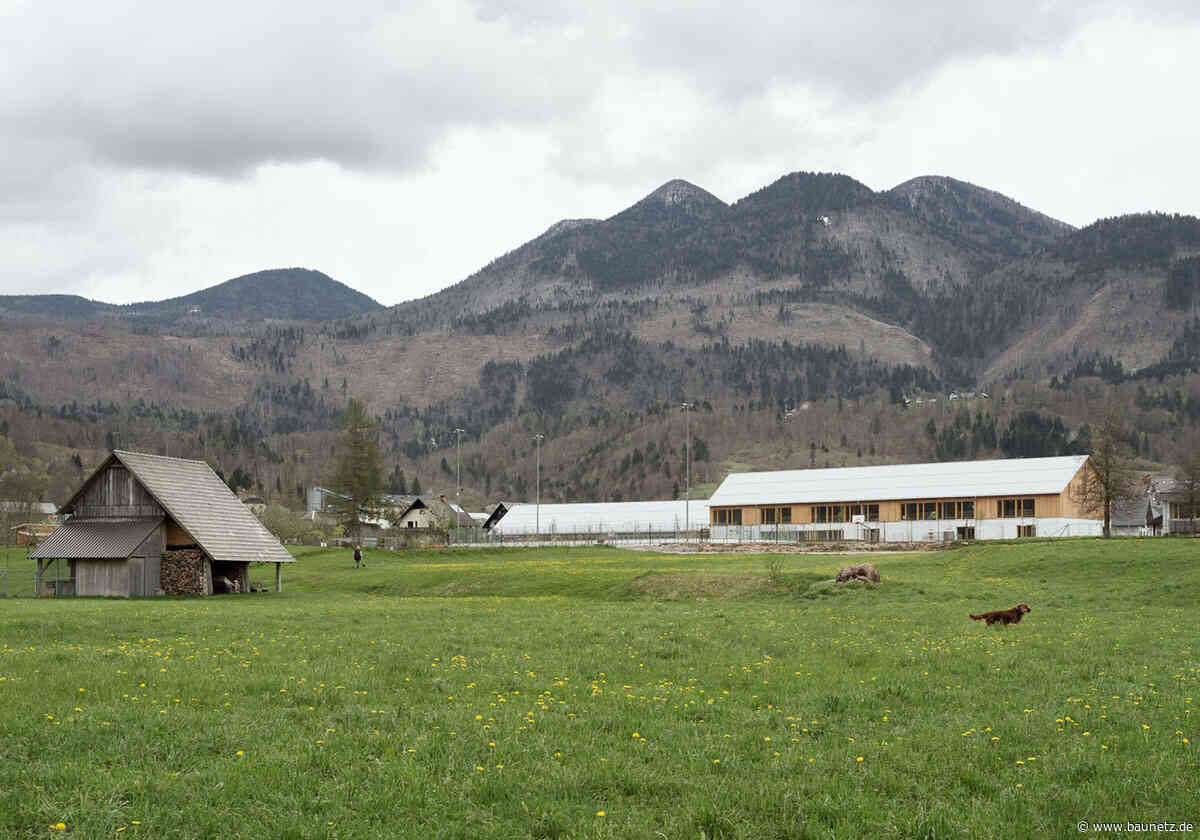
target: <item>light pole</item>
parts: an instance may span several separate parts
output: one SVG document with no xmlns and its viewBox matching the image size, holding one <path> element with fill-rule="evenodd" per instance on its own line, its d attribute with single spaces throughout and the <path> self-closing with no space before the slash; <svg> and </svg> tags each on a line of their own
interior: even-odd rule
<svg viewBox="0 0 1200 840">
<path fill-rule="evenodd" d="M 685 416 L 685 526 L 685 538 L 690 529 L 690 419 L 689 412 L 692 404 L 684 401 L 681 406 Z"/>
<path fill-rule="evenodd" d="M 465 430 L 456 427 L 455 432 L 457 436 L 457 473 L 456 480 L 457 484 L 456 497 L 457 506 L 456 515 L 456 523 L 458 528 L 461 529 L 461 493 L 462 489 L 461 480 L 461 436 Z"/>
<path fill-rule="evenodd" d="M 539 433 L 534 436 L 535 444 L 535 471 L 535 535 L 540 537 L 540 443 L 545 438 L 543 434 Z"/>
</svg>

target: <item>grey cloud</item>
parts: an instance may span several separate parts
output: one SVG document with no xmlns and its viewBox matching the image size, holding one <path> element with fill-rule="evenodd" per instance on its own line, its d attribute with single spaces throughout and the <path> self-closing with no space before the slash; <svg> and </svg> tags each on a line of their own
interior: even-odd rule
<svg viewBox="0 0 1200 840">
<path fill-rule="evenodd" d="M 880 98 L 957 58 L 1037 48 L 1058 43 L 1072 34 L 1109 0 L 1062 3 L 1020 0 L 1005 3 L 943 0 L 910 3 L 891 0 L 836 0 L 832 2 L 731 4 L 717 0 L 708 0 L 685 10 L 667 5 L 646 6 L 633 41 L 639 62 L 661 70 L 688 73 L 704 88 L 725 99 L 738 100 L 774 83 L 805 84 L 857 102 Z"/>
<path fill-rule="evenodd" d="M 1074 4 L 1024 0 L 1004 4 L 943 0 L 915 4 L 881 0 L 738 4 L 715 0 L 692 4 L 621 2 L 594 4 L 520 0 L 462 0 L 394 5 L 373 0 L 332 5 L 305 0 L 260 4 L 216 0 L 203 4 L 150 4 L 121 0 L 99 5 L 49 1 L 16 5 L 0 15 L 0 46 L 6 71 L 0 78 L 0 132 L 19 132 L 28 140 L 75 148 L 81 159 L 104 165 L 236 176 L 260 164 L 328 160 L 353 168 L 415 169 L 456 126 L 561 125 L 586 114 L 608 77 L 642 78 L 653 86 L 656 72 L 688 79 L 699 94 L 728 104 L 744 103 L 780 84 L 805 84 L 851 102 L 876 98 L 958 56 L 1024 49 L 1063 40 L 1110 0 L 1086 0 Z M 1152 0 L 1145 7 L 1182 15 L 1182 0 Z"/>
<path fill-rule="evenodd" d="M 135 4 L 65 7 L 50 3 L 24 6 L 0 20 L 0 42 L 10 72 L 0 76 L 0 120 L 28 136 L 56 142 L 71 140 L 94 162 L 231 175 L 261 163 L 324 159 L 355 167 L 412 168 L 421 164 L 434 144 L 455 126 L 539 120 L 585 96 L 588 85 L 546 63 L 567 58 L 555 46 L 553 32 L 540 35 L 532 46 L 504 19 L 489 22 L 456 5 L 449 21 L 441 19 L 452 4 L 409 5 L 397 14 L 382 4 L 358 4 L 352 14 L 327 12 L 328 4 L 293 3 L 247 14 L 242 3 L 206 4 L 185 12 L 162 5 Z"/>
</svg>

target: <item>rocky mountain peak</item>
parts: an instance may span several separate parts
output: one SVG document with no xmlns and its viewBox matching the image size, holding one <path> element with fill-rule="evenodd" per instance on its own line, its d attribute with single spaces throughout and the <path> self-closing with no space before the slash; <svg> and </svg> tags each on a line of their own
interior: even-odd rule
<svg viewBox="0 0 1200 840">
<path fill-rule="evenodd" d="M 667 206 L 681 205 L 685 207 L 695 204 L 727 206 L 722 201 L 703 189 L 682 179 L 674 179 L 665 183 L 650 194 L 644 201 L 658 202 Z"/>
</svg>

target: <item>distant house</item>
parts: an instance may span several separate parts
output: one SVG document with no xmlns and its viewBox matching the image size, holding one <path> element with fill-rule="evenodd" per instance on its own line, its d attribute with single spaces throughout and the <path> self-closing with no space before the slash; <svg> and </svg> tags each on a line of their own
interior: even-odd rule
<svg viewBox="0 0 1200 840">
<path fill-rule="evenodd" d="M 282 565 L 295 560 L 205 462 L 115 450 L 59 511 L 70 516 L 29 555 L 37 561 L 37 592 L 41 595 L 43 575 L 52 563 L 59 572 L 63 560 L 69 565 L 66 579 L 58 582 L 57 594 L 129 597 L 162 594 L 211 594 L 215 591 L 248 591 L 250 563 L 275 563 L 276 591 L 281 589 Z"/>
<path fill-rule="evenodd" d="M 18 546 L 35 546 L 50 533 L 61 520 L 57 515 L 57 506 L 49 502 L 25 502 L 6 500 L 0 502 L 0 534 L 7 532 L 8 538 Z"/>
<path fill-rule="evenodd" d="M 18 546 L 36 546 L 48 536 L 58 526 L 51 522 L 29 522 L 19 524 L 9 529 L 13 537 L 13 542 Z"/>
<path fill-rule="evenodd" d="M 1112 535 L 1123 536 L 1156 536 L 1162 533 L 1164 528 L 1164 502 L 1161 493 L 1174 484 L 1170 476 L 1160 475 L 1145 475 L 1140 481 L 1137 492 L 1129 498 L 1121 501 L 1115 505 L 1111 513 L 1110 527 Z"/>
<path fill-rule="evenodd" d="M 478 527 L 478 523 L 472 515 L 457 505 L 447 501 L 445 494 L 434 497 L 426 497 L 414 496 L 401 510 L 395 521 L 395 528 L 431 528 Z"/>
</svg>

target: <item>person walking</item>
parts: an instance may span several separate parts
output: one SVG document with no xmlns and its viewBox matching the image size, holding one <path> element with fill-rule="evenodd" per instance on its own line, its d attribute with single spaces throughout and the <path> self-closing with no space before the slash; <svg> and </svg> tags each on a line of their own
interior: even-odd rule
<svg viewBox="0 0 1200 840">
<path fill-rule="evenodd" d="M 355 568 L 365 567 L 365 563 L 363 561 L 363 557 L 362 550 L 360 545 L 356 545 L 354 551 Z"/>
</svg>

